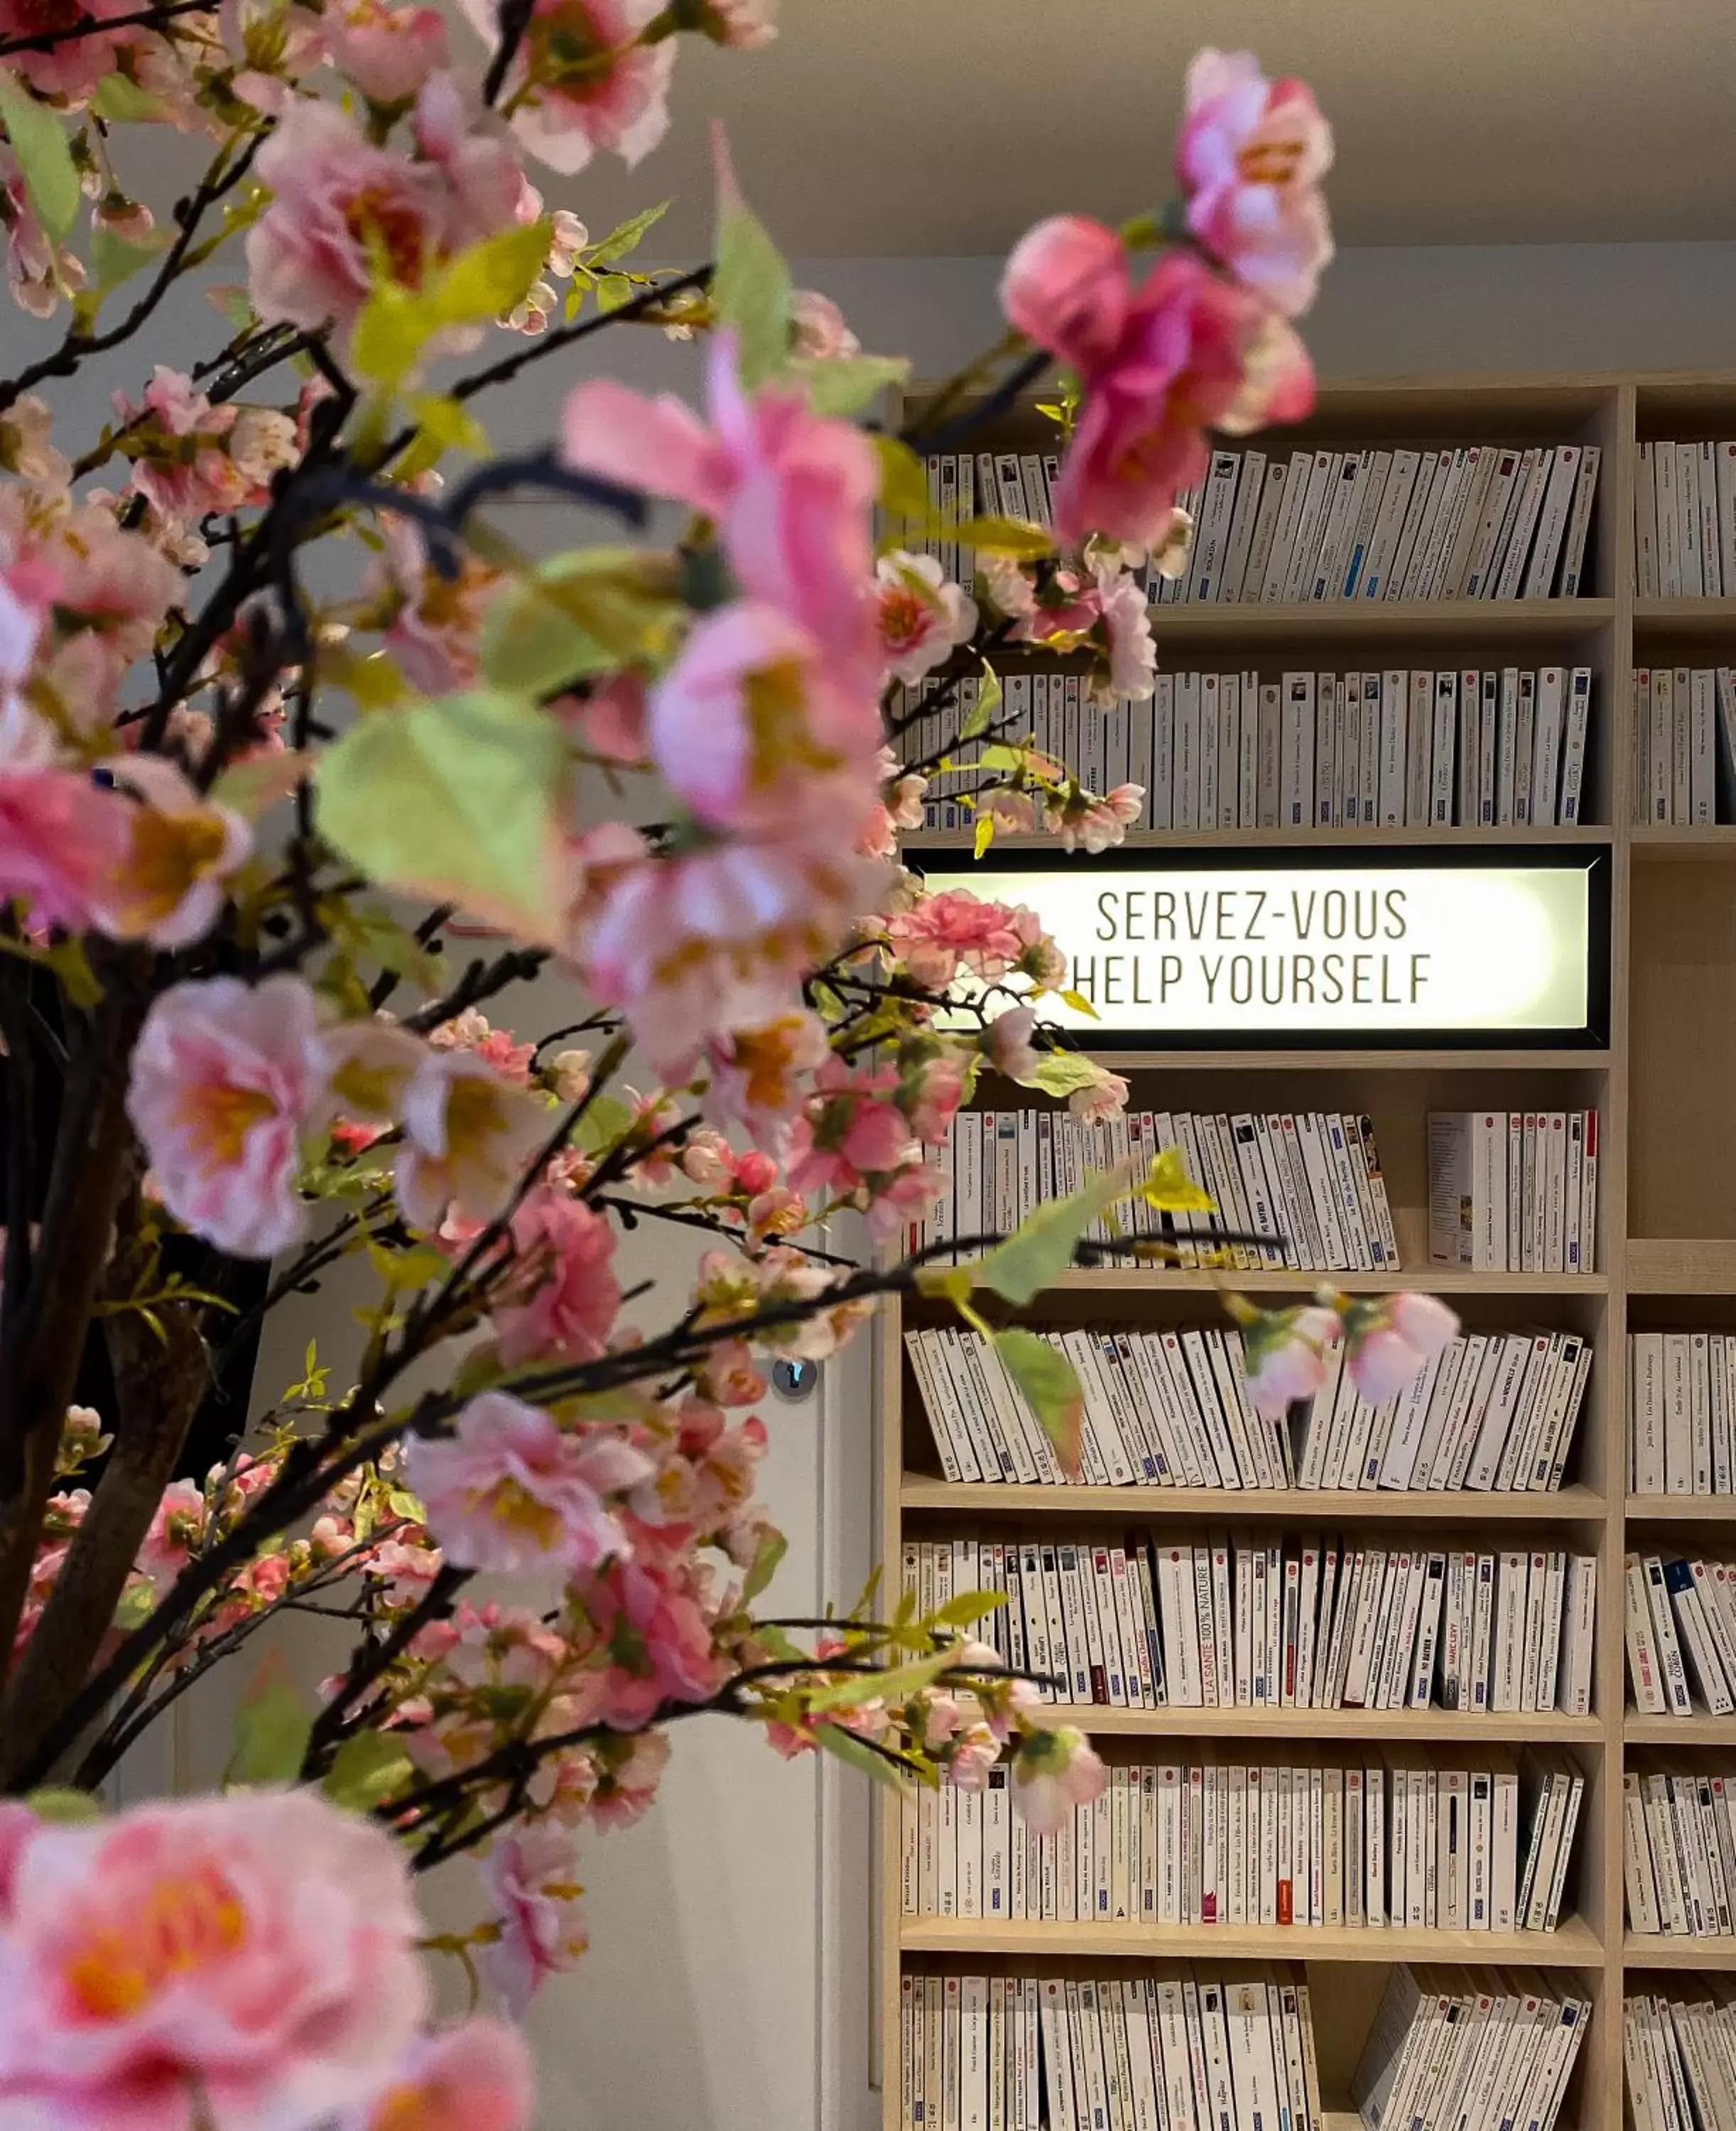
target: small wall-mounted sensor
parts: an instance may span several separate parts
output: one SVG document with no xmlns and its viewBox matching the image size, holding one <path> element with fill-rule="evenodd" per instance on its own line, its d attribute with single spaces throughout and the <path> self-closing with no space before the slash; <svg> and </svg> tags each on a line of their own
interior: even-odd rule
<svg viewBox="0 0 1736 2131">
<path fill-rule="evenodd" d="M 788 1402 L 804 1402 L 813 1396 L 819 1381 L 819 1364 L 812 1359 L 787 1358 L 774 1362 L 771 1373 L 771 1386 L 780 1397 Z"/>
</svg>

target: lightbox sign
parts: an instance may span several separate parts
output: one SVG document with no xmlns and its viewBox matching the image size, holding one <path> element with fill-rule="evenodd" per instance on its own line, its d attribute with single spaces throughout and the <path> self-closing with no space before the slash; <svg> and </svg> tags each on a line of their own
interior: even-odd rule
<svg viewBox="0 0 1736 2131">
<path fill-rule="evenodd" d="M 1396 1046 L 1500 1042 L 1523 1046 L 1607 1041 L 1609 883 L 1607 853 L 1505 850 L 1496 859 L 1456 851 L 1444 858 L 1283 854 L 1244 864 L 1213 855 L 1112 853 L 1087 860 L 1048 853 L 925 876 L 928 885 L 1033 907 L 1067 958 L 1069 986 L 1094 1005 L 1096 1020 L 1050 998 L 1044 1013 L 1103 1045 L 1374 1042 Z"/>
</svg>

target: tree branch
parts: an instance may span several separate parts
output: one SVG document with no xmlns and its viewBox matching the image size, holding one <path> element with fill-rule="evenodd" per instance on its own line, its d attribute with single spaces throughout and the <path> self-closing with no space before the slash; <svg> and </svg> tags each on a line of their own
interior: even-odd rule
<svg viewBox="0 0 1736 2131">
<path fill-rule="evenodd" d="M 106 34 L 132 27 L 156 28 L 170 21 L 191 13 L 218 14 L 215 0 L 166 0 L 166 3 L 105 18 L 84 14 L 76 24 L 41 32 L 0 39 L 0 60 L 23 52 L 42 52 L 96 34 Z"/>
</svg>

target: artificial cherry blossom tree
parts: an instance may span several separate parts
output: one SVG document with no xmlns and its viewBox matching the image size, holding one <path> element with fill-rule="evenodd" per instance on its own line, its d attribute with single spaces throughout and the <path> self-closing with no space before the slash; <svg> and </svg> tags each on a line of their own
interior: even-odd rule
<svg viewBox="0 0 1736 2131">
<path fill-rule="evenodd" d="M 681 1719 L 723 1712 L 892 1780 L 978 1784 L 1004 1754 L 1028 1812 L 1051 1818 L 1102 1785 L 1097 1759 L 970 1631 L 986 1602 L 968 1594 L 927 1618 L 887 1594 L 801 1622 L 764 1607 L 782 1544 L 755 1490 L 768 1361 L 830 1353 L 886 1293 L 926 1291 L 985 1331 L 1065 1450 L 1079 1428 L 1078 1388 L 1054 1352 L 1011 1320 L 1130 1195 L 1198 1206 L 1176 1160 L 1103 1176 L 956 1270 L 911 1252 L 954 1110 L 988 1073 L 1101 1114 L 1126 1092 L 1041 1019 L 1065 968 L 1031 912 L 924 890 L 895 855 L 935 769 L 967 772 L 979 835 L 1040 831 L 1094 850 L 1119 838 L 1139 794 L 1090 792 L 1010 723 L 988 682 L 942 754 L 901 768 L 887 684 L 915 686 L 930 718 L 994 647 L 1084 649 L 1102 694 L 1147 692 L 1154 651 L 1133 563 L 1185 547 L 1175 496 L 1204 466 L 1207 434 L 1303 413 L 1312 382 L 1293 327 L 1330 249 L 1318 189 L 1330 141 L 1307 90 L 1210 51 L 1189 75 L 1174 207 L 1116 231 L 1073 217 L 1033 229 L 1007 263 L 1005 338 L 895 436 L 870 417 L 901 363 L 863 352 L 824 297 L 796 290 L 720 151 L 715 255 L 689 272 L 631 264 L 654 214 L 595 237 L 563 196 L 594 154 L 638 161 L 662 136 L 680 38 L 751 49 L 772 35 L 769 0 L 478 0 L 470 36 L 431 8 L 380 0 L 0 0 L 0 216 L 11 293 L 49 333 L 0 385 L 0 1027 L 6 1077 L 0 1484 L 0 2125 L 149 2131 L 518 2126 L 531 2105 L 517 2030 L 487 2017 L 435 2030 L 410 1875 L 467 1853 L 479 1866 L 475 1927 L 438 1942 L 512 2013 L 582 1951 L 577 1846 L 647 1808 Z M 313 1703 L 262 1683 L 245 1704 L 227 1793 L 99 1817 L 90 1790 L 177 1698 L 295 1609 L 337 1613 L 353 1646 Z M 1055 524 L 933 522 L 918 454 L 945 448 L 1057 365 L 1064 438 Z M 208 1471 L 188 1446 L 213 1374 L 282 1300 L 333 1277 L 371 1297 L 352 1382 L 311 1351 L 299 1384 L 267 1386 Z M 1256 1393 L 1282 1406 L 1341 1336 L 1376 1397 L 1446 1336 L 1434 1305 L 1327 1300 L 1244 1321 Z M 547 449 L 503 457 L 484 427 L 490 390 L 605 333 L 625 372 L 643 333 L 705 338 L 703 412 L 600 376 L 571 388 Z M 624 1290 L 620 1236 L 646 1223 L 699 1236 L 698 1276 L 676 1292 Z M 54 395 L 116 351 L 138 370 L 98 434 L 61 434 Z M 205 287 L 222 318 L 189 374 L 146 360 L 165 304 Z M 204 174 L 166 216 L 125 175 L 170 129 L 203 145 Z M 875 531 L 876 513 L 976 551 L 983 603 Z M 573 545 L 527 556 L 490 514 L 514 493 L 570 510 Z M 511 995 L 558 968 L 588 1002 L 575 1027 L 521 1033 Z M 546 1578 L 546 1611 L 499 1604 L 476 1579 L 500 1571 Z M 77 1404 L 80 1367 L 103 1348 L 113 1410 Z M 653 501 L 684 507 L 673 544 L 646 535 Z M 840 1257 L 844 1214 L 864 1215 L 872 1251 Z"/>
</svg>

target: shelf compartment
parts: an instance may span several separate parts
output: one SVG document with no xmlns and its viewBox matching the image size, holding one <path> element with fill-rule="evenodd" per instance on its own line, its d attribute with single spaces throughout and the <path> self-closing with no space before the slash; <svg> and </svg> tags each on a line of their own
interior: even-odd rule
<svg viewBox="0 0 1736 2131">
<path fill-rule="evenodd" d="M 1219 1294 L 1230 1291 L 1307 1296 L 1324 1282 L 1346 1292 L 1384 1293 L 1423 1288 L 1441 1294 L 1538 1296 L 1582 1296 L 1605 1295 L 1609 1287 L 1608 1275 L 1481 1272 L 1424 1264 L 1390 1272 L 1212 1269 L 1205 1271 L 1171 1267 L 1074 1267 L 1061 1274 L 1045 1293 L 1084 1291 L 1103 1294 L 1185 1293 Z"/>
<path fill-rule="evenodd" d="M 1710 1237 L 1676 1238 L 1630 1238 L 1627 1245 L 1626 1286 L 1630 1294 L 1651 1295 L 1736 1295 L 1736 1239 Z"/>
<path fill-rule="evenodd" d="M 1664 1495 L 1631 1495 L 1625 1500 L 1625 1516 L 1628 1521 L 1736 1523 L 1736 1496 L 1681 1496 Z"/>
<path fill-rule="evenodd" d="M 1562 1968 L 1601 1967 L 1604 1956 L 1600 1941 L 1583 1919 L 1575 1915 L 1563 1919 L 1557 1932 L 1510 1933 L 1320 1927 L 1142 1926 L 1134 1923 L 995 1922 L 979 1918 L 901 1918 L 899 1944 L 905 1953 L 1117 1958 L 1190 1961 L 1284 1960 L 1389 1963 L 1407 1960 L 1468 1965 L 1509 1961 Z M 1731 1941 L 1731 1965 L 1736 1966 L 1736 1940 Z"/>
<path fill-rule="evenodd" d="M 1565 638 L 1587 632 L 1614 621 L 1616 604 L 1610 599 L 1589 597 L 1533 601 L 1370 601 L 1153 605 L 1150 610 L 1151 627 L 1161 646 L 1186 644 L 1236 645 L 1251 641 L 1311 639 L 1386 639 L 1399 638 L 1471 639 L 1490 642 Z"/>
<path fill-rule="evenodd" d="M 931 1476 L 906 1472 L 899 1490 L 904 1511 L 940 1511 L 959 1515 L 997 1512 L 1020 1516 L 1050 1514 L 1144 1518 L 1166 1515 L 1219 1518 L 1269 1517 L 1478 1522 L 1494 1520 L 1604 1522 L 1608 1507 L 1604 1497 L 1581 1486 L 1568 1486 L 1554 1493 L 1313 1490 L 1212 1490 L 1181 1487 L 954 1483 Z"/>
<path fill-rule="evenodd" d="M 1649 1715 L 1630 1710 L 1624 1712 L 1623 1734 L 1625 1745 L 1689 1747 L 1736 1744 L 1736 1716 L 1695 1715 L 1686 1717 Z"/>
<path fill-rule="evenodd" d="M 1642 631 L 1655 640 L 1671 640 L 1736 628 L 1736 598 L 1647 597 L 1633 601 L 1633 620 L 1637 633 Z M 1637 651 L 1637 663 L 1644 664 L 1647 660 Z"/>
<path fill-rule="evenodd" d="M 1726 1971 L 1736 1969 L 1736 1937 L 1707 1938 L 1686 1938 L 1644 1935 L 1627 1932 L 1623 1940 L 1623 1959 L 1625 1970 L 1646 1969 Z"/>
<path fill-rule="evenodd" d="M 1632 829 L 1630 844 L 1636 863 L 1699 862 L 1736 859 L 1736 825 L 1723 824 L 1695 828 L 1643 826 Z"/>
<path fill-rule="evenodd" d="M 1370 828 L 1130 829 L 1119 848 L 1158 852 L 1281 850 L 1289 855 L 1317 849 L 1424 848 L 1432 852 L 1456 846 L 1498 850 L 1506 846 L 1606 845 L 1614 841 L 1614 830 L 1605 825 L 1585 823 L 1552 828 L 1421 826 Z M 968 856 L 974 850 L 971 836 L 954 831 L 926 829 L 909 831 L 901 837 L 901 848 L 906 855 L 944 854 Z M 1053 847 L 1053 838 L 1037 835 L 997 835 L 985 864 L 1003 859 L 1006 855 Z M 1706 835 L 1710 831 L 1676 831 L 1679 835 Z"/>
<path fill-rule="evenodd" d="M 1469 1713 L 1437 1709 L 1423 1711 L 1229 1707 L 1169 1707 L 1156 1710 L 1116 1708 L 1089 1705 L 1045 1705 L 1045 1716 L 1095 1735 L 1160 1739 L 1220 1738 L 1323 1739 L 1349 1741 L 1599 1744 L 1606 1736 L 1602 1719 L 1544 1712 Z"/>
</svg>

